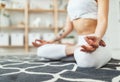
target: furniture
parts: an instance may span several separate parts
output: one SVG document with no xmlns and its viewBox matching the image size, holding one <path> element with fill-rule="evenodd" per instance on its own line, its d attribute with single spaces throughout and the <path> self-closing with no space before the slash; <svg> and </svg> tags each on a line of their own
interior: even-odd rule
<svg viewBox="0 0 120 82">
<path fill-rule="evenodd" d="M 53 4 L 49 5 L 53 8 L 48 9 L 42 8 L 30 8 L 31 6 L 31 2 L 32 0 L 26 0 L 25 3 L 24 8 L 13 8 L 17 5 L 12 6 L 12 8 L 5 8 L 5 10 L 9 12 L 13 12 L 22 13 L 24 16 L 23 21 L 21 22 L 17 25 L 4 26 L 0 26 L 0 32 L 4 32 L 5 31 L 6 33 L 6 30 L 12 30 L 11 34 L 12 33 L 16 32 L 16 30 L 19 30 L 23 32 L 24 36 L 24 45 L 22 46 L 17 46 L 7 45 L 9 46 L 0 45 L 0 48 L 9 49 L 7 48 L 12 49 L 12 48 L 14 49 L 21 48 L 23 49 L 24 47 L 24 51 L 27 53 L 30 53 L 31 52 L 30 49 L 32 46 L 29 45 L 29 34 L 31 30 L 42 30 L 40 29 L 48 30 L 52 30 L 55 35 L 58 33 L 59 29 L 61 29 L 63 26 L 60 28 L 59 27 L 59 18 L 62 18 L 58 16 L 61 14 L 59 13 L 64 14 L 66 14 L 66 10 L 65 9 L 61 9 L 60 6 L 60 4 L 64 4 L 61 1 L 63 0 L 46 0 L 49 1 Z M 33 14 L 49 13 L 53 15 L 52 18 L 53 16 L 52 20 L 53 18 L 53 25 L 49 28 L 46 27 L 49 26 L 49 22 L 47 23 L 48 25 L 46 26 L 40 26 L 36 27 L 34 26 L 30 26 L 30 16 L 31 12 Z M 40 21 L 40 19 L 36 19 L 36 21 Z M 69 1 L 67 0 L 63 1 L 65 2 Z M 0 9 L 1 12 L 4 9 Z M 41 3 L 38 4 L 42 5 Z M 63 5 L 66 6 L 66 4 Z M 51 21 L 50 18 L 49 20 Z M 9 42 L 11 42 L 10 40 Z M 34 1 L 36 0 L 33 0 Z"/>
</svg>

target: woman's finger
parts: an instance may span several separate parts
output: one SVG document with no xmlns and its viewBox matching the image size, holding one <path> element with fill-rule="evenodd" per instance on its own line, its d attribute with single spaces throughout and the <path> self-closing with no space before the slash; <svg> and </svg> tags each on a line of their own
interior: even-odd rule
<svg viewBox="0 0 120 82">
<path fill-rule="evenodd" d="M 87 39 L 96 40 L 98 38 L 95 36 L 86 36 Z"/>
<path fill-rule="evenodd" d="M 36 43 L 41 43 L 41 40 L 36 39 L 35 42 Z"/>
<path fill-rule="evenodd" d="M 91 36 L 93 38 L 88 37 L 90 38 L 85 37 L 85 39 L 87 43 L 95 48 L 98 48 L 99 46 L 98 42 L 97 44 L 97 39 L 96 38 Z"/>
<path fill-rule="evenodd" d="M 42 45 L 40 44 L 35 43 L 37 42 L 32 42 L 33 46 L 36 47 L 40 47 Z"/>
<path fill-rule="evenodd" d="M 94 42 L 92 40 L 87 38 L 86 36 L 85 38 L 84 38 L 86 42 L 90 45 Z"/>
<path fill-rule="evenodd" d="M 90 45 L 94 47 L 94 48 L 98 48 L 99 46 L 100 45 L 96 42 L 94 42 Z"/>
<path fill-rule="evenodd" d="M 35 43 L 44 44 L 46 44 L 49 43 L 44 40 L 37 40 L 36 38 Z"/>
<path fill-rule="evenodd" d="M 106 45 L 104 41 L 102 39 L 99 43 L 99 45 L 105 47 Z"/>
<path fill-rule="evenodd" d="M 88 45 L 88 46 L 83 45 L 80 47 L 82 47 L 81 51 L 88 52 L 92 52 L 97 49 L 93 47 Z"/>
</svg>

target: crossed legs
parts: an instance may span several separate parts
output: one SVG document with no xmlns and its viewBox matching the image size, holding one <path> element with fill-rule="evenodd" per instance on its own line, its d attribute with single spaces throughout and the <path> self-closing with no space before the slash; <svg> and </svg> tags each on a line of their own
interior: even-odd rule
<svg viewBox="0 0 120 82">
<path fill-rule="evenodd" d="M 63 44 L 47 44 L 45 45 L 44 45 L 38 48 L 37 53 L 38 56 L 51 59 L 60 59 L 64 57 L 71 56 L 74 54 L 74 49 L 77 47 L 74 45 L 69 45 L 65 44 L 67 45 Z"/>
<path fill-rule="evenodd" d="M 111 58 L 111 52 L 110 54 L 106 47 L 100 47 L 95 51 L 91 53 L 87 53 L 87 52 L 80 51 L 80 47 L 71 46 L 71 45 L 55 44 L 46 44 L 46 45 L 39 47 L 38 50 L 37 54 L 38 56 L 54 60 L 58 60 L 63 58 L 66 57 L 70 57 L 68 56 L 73 55 L 74 58 L 76 62 L 79 67 L 94 67 L 98 68 L 106 64 Z"/>
<path fill-rule="evenodd" d="M 107 47 L 103 47 L 99 46 L 99 48 L 98 48 L 93 52 L 90 53 L 81 51 L 80 48 L 81 50 L 81 45 L 85 45 L 87 44 L 85 40 L 84 41 L 84 37 L 79 37 L 79 40 L 77 45 L 60 44 L 46 44 L 38 48 L 37 55 L 41 57 L 48 58 L 53 60 L 53 59 L 57 60 L 55 59 L 61 59 L 65 57 L 72 56 L 74 57 L 76 62 L 79 67 L 94 67 L 98 68 L 106 64 L 111 58 L 111 53 L 109 52 Z"/>
</svg>

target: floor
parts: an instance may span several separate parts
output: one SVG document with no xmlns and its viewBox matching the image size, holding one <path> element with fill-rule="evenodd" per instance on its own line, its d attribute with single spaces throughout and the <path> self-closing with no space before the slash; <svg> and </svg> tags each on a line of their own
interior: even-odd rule
<svg viewBox="0 0 120 82">
<path fill-rule="evenodd" d="M 91 68 L 79 68 L 74 61 L 63 61 L 65 60 L 59 61 L 51 61 L 47 59 L 40 58 L 35 55 L 25 55 L 27 56 L 14 55 L 10 56 L 10 55 L 8 56 L 0 56 L 0 82 L 120 82 L 120 60 L 112 59 L 108 64 L 103 67 L 99 69 Z"/>
</svg>

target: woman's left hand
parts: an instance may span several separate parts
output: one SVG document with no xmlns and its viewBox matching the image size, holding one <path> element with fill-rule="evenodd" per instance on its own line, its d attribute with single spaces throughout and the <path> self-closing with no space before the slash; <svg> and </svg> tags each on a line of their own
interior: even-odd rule
<svg viewBox="0 0 120 82">
<path fill-rule="evenodd" d="M 82 47 L 81 51 L 88 52 L 92 52 L 96 50 L 99 46 L 99 45 L 105 47 L 106 46 L 105 42 L 96 36 L 94 35 L 89 35 L 91 36 L 87 36 L 86 35 L 85 40 L 88 44 L 89 45 L 84 45 L 80 46 Z"/>
<path fill-rule="evenodd" d="M 44 40 L 39 40 L 37 39 L 33 42 L 32 43 L 34 47 L 38 47 L 42 46 L 46 44 L 48 44 L 50 43 Z"/>
</svg>

